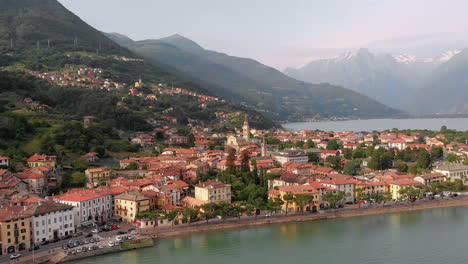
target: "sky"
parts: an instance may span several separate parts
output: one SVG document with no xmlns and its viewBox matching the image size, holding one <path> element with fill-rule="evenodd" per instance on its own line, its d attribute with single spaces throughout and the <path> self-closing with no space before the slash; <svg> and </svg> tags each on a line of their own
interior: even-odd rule
<svg viewBox="0 0 468 264">
<path fill-rule="evenodd" d="M 351 49 L 365 47 L 394 52 L 420 52 L 422 56 L 428 56 L 443 49 L 451 49 L 468 47 L 468 37 L 464 36 L 468 29 L 468 21 L 466 17 L 468 10 L 468 1 L 464 0 L 289 0 L 144 0 L 58 0 L 66 7 L 92 26 L 104 32 L 116 32 L 126 35 L 135 40 L 155 39 L 177 34 L 190 38 L 205 48 L 222 52 L 235 56 L 252 58 L 281 70 L 288 66 L 299 67 L 312 60 L 334 56 Z"/>
</svg>

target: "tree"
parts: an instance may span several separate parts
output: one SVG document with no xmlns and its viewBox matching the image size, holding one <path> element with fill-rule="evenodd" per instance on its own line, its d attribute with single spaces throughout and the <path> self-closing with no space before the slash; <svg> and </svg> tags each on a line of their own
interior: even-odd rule
<svg viewBox="0 0 468 264">
<path fill-rule="evenodd" d="M 137 170 L 138 168 L 138 167 L 137 163 L 133 162 L 132 162 L 124 169 L 129 170 Z"/>
<path fill-rule="evenodd" d="M 270 213 L 273 212 L 275 212 L 281 209 L 281 207 L 284 202 L 279 198 L 273 198 L 275 199 L 270 199 L 267 201 L 266 208 Z"/>
<path fill-rule="evenodd" d="M 465 158 L 463 163 L 464 165 L 468 165 L 468 158 Z"/>
<path fill-rule="evenodd" d="M 198 208 L 185 208 L 184 213 L 184 214 L 188 220 L 189 225 L 191 223 L 198 218 L 199 212 Z"/>
<path fill-rule="evenodd" d="M 175 220 L 179 214 L 179 211 L 177 210 L 169 210 L 164 212 L 164 215 L 167 220 L 171 222 L 171 227 L 175 226 L 174 225 Z"/>
<path fill-rule="evenodd" d="M 80 172 L 74 172 L 71 176 L 71 183 L 73 187 L 84 187 L 86 184 L 86 177 L 84 173 Z"/>
<path fill-rule="evenodd" d="M 405 162 L 401 162 L 401 161 L 397 164 L 396 168 L 397 166 L 398 171 L 404 173 L 408 172 L 409 167 L 408 166 Z"/>
<path fill-rule="evenodd" d="M 439 146 L 433 146 L 431 150 L 431 158 L 434 160 L 442 158 L 444 153 L 443 150 L 443 148 Z"/>
<path fill-rule="evenodd" d="M 449 153 L 447 156 L 447 161 L 451 163 L 457 162 L 459 161 L 459 157 L 455 154 L 453 153 Z"/>
<path fill-rule="evenodd" d="M 326 158 L 326 162 L 330 164 L 332 168 L 337 169 L 339 169 L 340 168 L 341 158 L 337 156 L 329 156 Z"/>
<path fill-rule="evenodd" d="M 358 173 L 360 166 L 360 164 L 358 162 L 354 161 L 349 161 L 344 165 L 343 169 L 343 173 L 345 174 L 352 175 L 356 175 Z"/>
<path fill-rule="evenodd" d="M 329 150 L 338 150 L 340 146 L 339 145 L 337 141 L 338 140 L 332 139 L 334 140 L 330 140 L 327 144 L 326 149 Z"/>
<path fill-rule="evenodd" d="M 418 167 L 424 169 L 428 169 L 431 165 L 431 158 L 429 152 L 425 149 L 421 149 L 419 153 L 418 161 L 417 163 Z"/>
<path fill-rule="evenodd" d="M 247 150 L 243 150 L 241 154 L 241 173 L 249 172 L 250 171 L 249 162 L 250 158 L 249 156 L 249 152 Z"/>
<path fill-rule="evenodd" d="M 352 149 L 348 148 L 345 148 L 342 150 L 343 156 L 345 159 L 352 159 L 353 153 Z"/>
<path fill-rule="evenodd" d="M 312 152 L 307 154 L 308 156 L 308 162 L 314 163 L 318 163 L 320 161 L 320 157 L 315 153 Z"/>
<path fill-rule="evenodd" d="M 234 148 L 230 148 L 229 151 L 227 159 L 227 164 L 226 162 L 227 168 L 227 173 L 230 174 L 235 174 L 236 169 L 235 166 L 235 156 L 236 150 Z"/>
<path fill-rule="evenodd" d="M 285 204 L 286 216 L 288 213 L 288 211 L 290 203 L 294 200 L 294 195 L 290 193 L 288 193 L 282 196 L 284 197 L 282 198 L 285 202 Z"/>
<path fill-rule="evenodd" d="M 313 195 L 311 194 L 298 194 L 296 195 L 295 196 L 295 202 L 298 207 L 299 207 L 301 212 L 303 213 L 304 211 L 304 207 L 311 204 L 313 200 Z"/>
<path fill-rule="evenodd" d="M 345 195 L 345 193 L 341 191 L 335 194 L 332 192 L 328 192 L 323 196 L 322 200 L 327 202 L 329 203 L 331 207 L 335 207 L 336 204 L 344 199 Z"/>
</svg>

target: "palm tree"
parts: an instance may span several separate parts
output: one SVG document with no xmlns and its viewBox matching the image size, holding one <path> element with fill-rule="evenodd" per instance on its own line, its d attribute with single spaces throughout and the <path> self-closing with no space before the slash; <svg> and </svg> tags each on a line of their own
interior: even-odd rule
<svg viewBox="0 0 468 264">
<path fill-rule="evenodd" d="M 285 202 L 285 204 L 286 216 L 288 213 L 289 205 L 294 199 L 294 195 L 290 193 L 288 193 L 282 196 L 284 197 L 282 198 Z"/>
</svg>

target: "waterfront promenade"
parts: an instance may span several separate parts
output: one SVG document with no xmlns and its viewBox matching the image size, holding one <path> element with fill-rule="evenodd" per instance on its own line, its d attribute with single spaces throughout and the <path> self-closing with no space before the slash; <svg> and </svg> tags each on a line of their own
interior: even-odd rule
<svg viewBox="0 0 468 264">
<path fill-rule="evenodd" d="M 214 219 L 207 222 L 201 221 L 189 224 L 178 225 L 171 227 L 161 227 L 154 229 L 148 229 L 143 231 L 143 233 L 157 237 L 167 237 L 187 234 L 199 232 L 220 231 L 221 230 L 245 228 L 256 226 L 294 222 L 300 222 L 322 220 L 349 217 L 355 217 L 372 215 L 398 213 L 429 209 L 459 206 L 468 206 L 468 196 L 454 197 L 456 198 L 429 200 L 421 200 L 413 202 L 392 202 L 385 204 L 376 204 L 368 206 L 357 207 L 356 205 L 339 209 L 334 209 L 324 210 L 317 213 L 291 214 L 274 214 L 271 216 L 261 215 L 256 217 L 252 216 L 247 216 L 239 218 L 229 218 L 224 220 L 218 219 Z"/>
</svg>

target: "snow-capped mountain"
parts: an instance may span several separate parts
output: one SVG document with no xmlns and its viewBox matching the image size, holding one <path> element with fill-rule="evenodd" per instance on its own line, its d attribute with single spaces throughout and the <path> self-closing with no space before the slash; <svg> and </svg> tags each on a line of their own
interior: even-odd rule
<svg viewBox="0 0 468 264">
<path fill-rule="evenodd" d="M 367 49 L 362 48 L 360 49 L 346 52 L 338 56 L 332 58 L 313 61 L 300 69 L 286 68 L 285 73 L 294 78 L 305 81 L 315 83 L 329 83 L 346 87 L 369 96 L 370 97 L 388 105 L 397 107 L 419 87 L 424 77 L 439 65 L 451 59 L 451 58 L 460 51 L 447 51 L 433 58 L 419 58 L 414 55 L 401 53 L 397 54 L 381 53 L 373 53 Z"/>
</svg>

